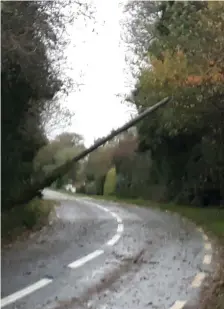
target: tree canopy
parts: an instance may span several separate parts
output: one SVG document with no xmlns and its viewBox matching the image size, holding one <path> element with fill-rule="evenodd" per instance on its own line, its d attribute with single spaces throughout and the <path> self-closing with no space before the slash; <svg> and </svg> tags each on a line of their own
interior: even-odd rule
<svg viewBox="0 0 224 309">
<path fill-rule="evenodd" d="M 68 110 L 62 107 L 55 98 L 60 91 L 69 90 L 70 80 L 60 72 L 60 64 L 63 60 L 63 47 L 66 43 L 66 36 L 61 36 L 67 22 L 78 15 L 86 12 L 86 6 L 74 1 L 72 14 L 68 14 L 69 10 L 65 7 L 70 5 L 70 1 L 4 1 L 1 5 L 1 40 L 2 44 L 1 57 L 1 72 L 2 90 L 1 94 L 2 110 L 2 204 L 4 209 L 6 204 L 9 205 L 11 199 L 26 188 L 30 186 L 33 180 L 33 160 L 39 149 L 48 143 L 45 126 L 49 119 L 57 115 L 57 122 L 69 120 L 71 115 Z"/>
<path fill-rule="evenodd" d="M 152 190 L 161 185 L 161 199 L 176 199 L 185 203 L 207 204 L 218 203 L 224 199 L 224 144 L 224 101 L 223 84 L 224 80 L 223 63 L 224 40 L 223 39 L 224 21 L 222 12 L 224 7 L 222 2 L 177 2 L 173 1 L 161 2 L 136 2 L 126 7 L 134 15 L 129 23 L 129 36 L 138 48 L 136 52 L 141 55 L 144 60 L 141 64 L 137 84 L 131 95 L 132 101 L 139 111 L 148 106 L 153 104 L 159 99 L 165 96 L 172 96 L 172 103 L 166 109 L 158 111 L 150 122 L 143 121 L 138 127 L 139 141 L 139 152 L 150 151 L 152 165 L 150 170 Z M 142 33 L 143 38 L 139 41 L 139 32 Z"/>
</svg>

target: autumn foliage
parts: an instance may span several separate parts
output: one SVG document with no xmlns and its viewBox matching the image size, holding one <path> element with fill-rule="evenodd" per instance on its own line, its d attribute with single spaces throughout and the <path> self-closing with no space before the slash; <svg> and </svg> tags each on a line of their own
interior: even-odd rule
<svg viewBox="0 0 224 309">
<path fill-rule="evenodd" d="M 147 152 L 152 162 L 148 166 L 148 178 L 143 185 L 150 198 L 157 188 L 161 193 L 158 199 L 200 205 L 217 204 L 222 204 L 224 199 L 224 77 L 224 14 L 223 16 L 224 3 L 220 1 L 212 2 L 178 2 L 166 1 L 168 2 L 136 3 L 128 7 L 132 12 L 133 19 L 129 23 L 129 37 L 135 45 L 138 56 L 143 58 L 135 89 L 132 96 L 134 104 L 139 111 L 166 96 L 172 96 L 173 102 L 149 121 L 144 121 L 138 127 L 138 142 L 139 160 L 142 160 L 142 154 Z"/>
</svg>

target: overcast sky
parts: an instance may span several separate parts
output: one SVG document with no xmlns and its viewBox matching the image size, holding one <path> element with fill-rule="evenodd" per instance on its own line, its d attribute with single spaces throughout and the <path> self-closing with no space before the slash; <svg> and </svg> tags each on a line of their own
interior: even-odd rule
<svg viewBox="0 0 224 309">
<path fill-rule="evenodd" d="M 88 21 L 86 27 L 85 22 L 75 21 L 73 25 L 69 30 L 69 36 L 71 41 L 65 52 L 68 58 L 68 64 L 70 69 L 69 73 L 75 82 L 81 82 L 85 84 L 79 91 L 75 91 L 68 96 L 65 104 L 71 110 L 75 112 L 74 120 L 68 131 L 79 133 L 83 135 L 87 146 L 93 143 L 95 138 L 102 137 L 128 120 L 133 113 L 134 109 L 127 106 L 122 97 L 116 96 L 120 94 L 124 95 L 129 93 L 133 82 L 127 72 L 127 65 L 125 61 L 125 46 L 121 39 L 121 30 L 120 22 L 123 17 L 122 7 L 117 0 L 94 0 L 96 11 L 95 17 L 96 23 L 92 21 Z"/>
</svg>

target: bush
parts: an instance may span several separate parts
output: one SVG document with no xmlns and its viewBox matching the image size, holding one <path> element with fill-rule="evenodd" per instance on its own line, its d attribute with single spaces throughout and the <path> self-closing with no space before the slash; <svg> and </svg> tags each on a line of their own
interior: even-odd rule
<svg viewBox="0 0 224 309">
<path fill-rule="evenodd" d="M 106 177 L 104 185 L 104 190 L 103 194 L 106 195 L 113 195 L 115 191 L 116 185 L 116 170 L 114 167 L 110 169 L 107 174 Z"/>
<path fill-rule="evenodd" d="M 97 189 L 96 184 L 93 180 L 93 182 L 89 182 L 91 183 L 86 184 L 86 189 L 85 187 L 86 193 L 86 194 L 93 195 L 97 195 Z"/>
<path fill-rule="evenodd" d="M 86 190 L 85 185 L 80 185 L 82 186 L 77 187 L 76 192 L 81 194 L 85 194 L 86 192 Z"/>
<path fill-rule="evenodd" d="M 99 177 L 95 180 L 96 190 L 96 195 L 103 195 L 104 193 L 104 185 L 106 177 L 106 175 L 102 175 L 104 176 Z"/>
<path fill-rule="evenodd" d="M 48 222 L 49 216 L 54 207 L 55 203 L 54 201 L 46 200 L 41 200 L 37 198 L 33 200 L 25 206 L 15 207 L 8 211 L 3 212 L 2 217 L 2 234 L 1 236 L 3 240 L 11 240 L 20 235 L 24 232 L 28 230 L 32 230 L 40 228 Z"/>
</svg>

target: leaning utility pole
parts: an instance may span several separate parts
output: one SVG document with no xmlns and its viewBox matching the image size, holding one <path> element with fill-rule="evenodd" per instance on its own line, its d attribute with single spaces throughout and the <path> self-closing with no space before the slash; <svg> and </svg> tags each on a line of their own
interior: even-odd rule
<svg viewBox="0 0 224 309">
<path fill-rule="evenodd" d="M 75 163 L 82 159 L 89 154 L 119 134 L 127 130 L 131 127 L 135 125 L 144 118 L 156 110 L 170 101 L 169 97 L 162 100 L 151 107 L 147 108 L 145 111 L 134 118 L 118 129 L 113 131 L 107 136 L 102 138 L 95 143 L 93 145 L 76 156 L 71 160 L 58 167 L 49 175 L 44 178 L 36 180 L 31 186 L 24 191 L 18 196 L 12 200 L 8 201 L 7 204 L 16 205 L 20 205 L 26 203 L 36 196 L 38 191 L 43 189 L 49 186 L 59 177 L 65 174 L 70 170 L 74 163 Z"/>
</svg>

